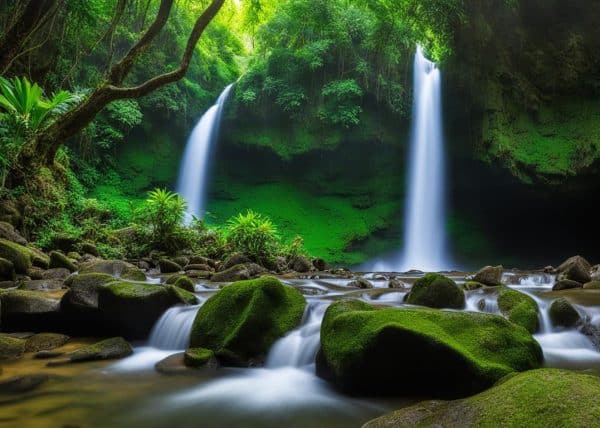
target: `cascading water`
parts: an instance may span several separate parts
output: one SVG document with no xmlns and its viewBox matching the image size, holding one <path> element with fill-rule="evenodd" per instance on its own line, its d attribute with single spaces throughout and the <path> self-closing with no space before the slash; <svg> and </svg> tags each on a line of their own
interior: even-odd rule
<svg viewBox="0 0 600 428">
<path fill-rule="evenodd" d="M 218 133 L 224 107 L 233 86 L 233 83 L 225 88 L 214 105 L 207 110 L 198 122 L 190 135 L 182 160 L 177 188 L 177 192 L 188 202 L 188 216 L 202 217 L 205 213 L 205 206 L 207 198 L 207 187 L 209 160 L 213 146 L 218 137 Z"/>
<path fill-rule="evenodd" d="M 152 347 L 165 350 L 185 350 L 188 346 L 193 322 L 200 306 L 176 306 L 167 310 L 157 322 L 153 328 L 149 340 L 149 345 Z"/>
<path fill-rule="evenodd" d="M 431 271 L 447 269 L 449 265 L 446 255 L 446 249 L 444 203 L 444 155 L 441 106 L 441 74 L 435 63 L 426 59 L 420 46 L 418 45 L 414 61 L 413 121 L 409 165 L 409 186 L 406 204 L 405 245 L 400 266 L 402 270 L 416 269 Z"/>
</svg>

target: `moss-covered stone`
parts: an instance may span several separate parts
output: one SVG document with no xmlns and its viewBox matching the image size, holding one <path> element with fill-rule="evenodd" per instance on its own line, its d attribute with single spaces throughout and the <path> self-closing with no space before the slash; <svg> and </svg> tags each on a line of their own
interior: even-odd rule
<svg viewBox="0 0 600 428">
<path fill-rule="evenodd" d="M 77 269 L 77 267 L 73 261 L 63 254 L 57 251 L 52 251 L 50 254 L 50 259 L 49 268 L 65 268 L 74 273 Z"/>
<path fill-rule="evenodd" d="M 30 256 L 33 266 L 39 267 L 43 269 L 49 269 L 50 258 L 45 253 L 34 247 L 30 245 L 26 247 L 30 254 Z"/>
<path fill-rule="evenodd" d="M 571 289 L 582 288 L 583 284 L 579 282 L 572 280 L 566 279 L 562 279 L 557 281 L 556 281 L 552 288 L 555 292 L 556 291 Z"/>
<path fill-rule="evenodd" d="M 64 335 L 55 333 L 40 333 L 34 335 L 27 339 L 25 346 L 25 352 L 35 352 L 49 350 L 59 347 L 65 344 L 70 338 Z"/>
<path fill-rule="evenodd" d="M 446 427 L 583 427 L 600 426 L 600 404 L 597 398 L 600 393 L 600 380 L 598 376 L 571 371 L 554 369 L 537 369 L 510 376 L 489 390 L 465 399 L 447 402 L 441 401 L 426 401 L 394 412 L 368 422 L 362 428 L 423 427 L 441 426 Z"/>
<path fill-rule="evenodd" d="M 14 264 L 10 261 L 4 258 L 0 258 L 0 281 L 14 281 L 16 277 L 15 269 L 14 268 Z"/>
<path fill-rule="evenodd" d="M 127 338 L 142 339 L 146 337 L 155 323 L 166 310 L 173 305 L 181 302 L 171 288 L 159 285 L 128 282 L 124 281 L 116 281 L 98 289 L 98 306 L 107 322 L 107 327 L 119 332 Z"/>
<path fill-rule="evenodd" d="M 81 265 L 79 272 L 82 273 L 94 273 L 92 272 L 108 274 L 125 280 L 138 281 L 146 281 L 146 276 L 140 269 L 129 263 L 119 260 L 97 260 L 92 260 Z"/>
<path fill-rule="evenodd" d="M 295 289 L 284 285 L 273 277 L 263 277 L 258 279 L 238 282 L 226 286 L 205 302 L 198 312 L 193 324 L 190 344 L 192 348 L 202 347 L 215 351 L 226 349 L 246 359 L 266 354 L 275 341 L 300 323 L 306 302 L 303 296 Z"/>
<path fill-rule="evenodd" d="M 600 289 L 600 280 L 592 280 L 592 281 L 585 283 L 583 286 L 584 289 Z"/>
<path fill-rule="evenodd" d="M 552 302 L 549 311 L 549 315 L 551 320 L 554 325 L 566 327 L 571 327 L 579 323 L 581 319 L 578 313 L 572 305 L 564 298 L 558 298 Z"/>
<path fill-rule="evenodd" d="M 178 277 L 174 284 L 175 287 L 178 287 L 185 290 L 193 293 L 195 290 L 194 283 L 191 279 L 186 276 L 181 276 L 179 277 Z"/>
<path fill-rule="evenodd" d="M 65 285 L 69 287 L 69 291 L 63 296 L 61 303 L 64 306 L 82 306 L 94 308 L 98 308 L 98 293 L 101 288 L 107 284 L 116 281 L 114 277 L 108 274 L 100 273 L 82 273 L 70 277 L 65 281 Z"/>
<path fill-rule="evenodd" d="M 32 265 L 31 254 L 27 247 L 20 245 L 8 240 L 0 239 L 0 257 L 8 260 L 12 262 L 17 273 L 25 274 Z"/>
<path fill-rule="evenodd" d="M 53 297 L 49 297 L 47 293 L 43 292 L 23 290 L 9 290 L 0 294 L 0 298 L 2 323 L 2 328 L 6 331 L 42 331 L 53 330 L 60 327 L 60 300 Z"/>
<path fill-rule="evenodd" d="M 183 270 L 181 265 L 180 265 L 175 262 L 168 259 L 161 259 L 159 262 L 159 266 L 161 274 L 162 273 L 174 273 L 179 272 Z"/>
<path fill-rule="evenodd" d="M 475 281 L 466 281 L 463 285 L 463 289 L 468 291 L 472 290 L 479 289 L 485 286 L 485 285 L 479 282 Z"/>
<path fill-rule="evenodd" d="M 254 263 L 247 263 L 235 265 L 223 271 L 216 273 L 212 275 L 211 280 L 215 282 L 231 282 L 236 281 L 247 280 L 255 277 L 267 271 L 266 269 Z"/>
<path fill-rule="evenodd" d="M 321 351 L 317 361 L 317 373 L 333 382 L 344 391 L 361 394 L 426 394 L 432 396 L 460 396 L 477 392 L 489 387 L 508 373 L 539 367 L 543 357 L 540 346 L 527 331 L 496 315 L 466 312 L 442 311 L 422 308 L 406 309 L 387 308 L 378 309 L 366 303 L 354 300 L 333 303 L 326 311 L 321 329 Z"/>
<path fill-rule="evenodd" d="M 498 294 L 498 306 L 502 314 L 508 318 L 512 322 L 523 327 L 533 334 L 539 329 L 539 309 L 537 304 L 533 298 L 513 289 L 506 287 L 502 287 Z"/>
<path fill-rule="evenodd" d="M 168 285 L 167 287 L 177 301 L 181 303 L 189 305 L 193 305 L 198 304 L 198 299 L 193 293 L 186 290 L 175 285 Z"/>
<path fill-rule="evenodd" d="M 133 353 L 133 349 L 129 343 L 121 337 L 115 337 L 80 348 L 68 354 L 66 358 L 49 362 L 47 366 L 53 366 L 81 362 L 82 362 L 123 358 L 132 354 Z"/>
<path fill-rule="evenodd" d="M 465 298 L 463 290 L 452 280 L 440 274 L 430 273 L 419 279 L 415 282 L 410 291 L 406 296 L 407 303 L 435 308 L 454 308 L 459 309 L 465 307 Z"/>
<path fill-rule="evenodd" d="M 99 254 L 97 247 L 92 243 L 86 242 L 88 243 L 85 243 L 81 244 L 81 251 L 85 254 L 89 254 L 98 258 Z"/>
<path fill-rule="evenodd" d="M 10 335 L 2 334 L 0 332 L 0 359 L 7 359 L 18 358 L 22 356 L 25 351 L 25 346 L 26 340 L 9 336 Z"/>
<path fill-rule="evenodd" d="M 21 245 L 27 245 L 27 240 L 22 236 L 20 234 L 17 230 L 15 230 L 12 224 L 0 220 L 0 239 L 3 239 L 14 242 Z"/>
<path fill-rule="evenodd" d="M 184 362 L 186 366 L 191 367 L 201 367 L 207 365 L 211 360 L 215 360 L 215 355 L 213 351 L 205 348 L 191 348 L 185 351 L 184 358 Z"/>
</svg>

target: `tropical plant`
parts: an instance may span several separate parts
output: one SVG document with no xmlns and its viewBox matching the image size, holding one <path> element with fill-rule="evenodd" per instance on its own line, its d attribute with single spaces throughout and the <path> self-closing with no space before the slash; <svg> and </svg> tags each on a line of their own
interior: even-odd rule
<svg viewBox="0 0 600 428">
<path fill-rule="evenodd" d="M 140 208 L 137 216 L 141 224 L 147 226 L 150 234 L 149 238 L 150 242 L 154 248 L 169 251 L 177 251 L 181 245 L 181 240 L 182 224 L 187 207 L 187 203 L 179 194 L 163 189 L 158 188 L 149 192 L 146 201 Z"/>
<path fill-rule="evenodd" d="M 272 260 L 277 253 L 279 245 L 279 237 L 277 228 L 269 218 L 249 209 L 246 213 L 240 213 L 228 220 L 226 228 L 226 239 L 233 251 L 241 252 L 257 262 L 262 263 Z"/>
</svg>

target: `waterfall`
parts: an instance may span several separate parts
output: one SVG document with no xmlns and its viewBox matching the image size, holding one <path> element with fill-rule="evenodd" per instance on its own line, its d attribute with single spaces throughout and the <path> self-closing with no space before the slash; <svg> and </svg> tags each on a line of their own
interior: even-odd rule
<svg viewBox="0 0 600 428">
<path fill-rule="evenodd" d="M 167 350 L 185 350 L 188 346 L 193 322 L 200 306 L 176 306 L 169 309 L 164 313 L 154 326 L 151 332 L 149 340 L 149 346 L 160 349 Z"/>
<path fill-rule="evenodd" d="M 230 84 L 223 91 L 215 104 L 208 109 L 200 119 L 190 134 L 182 160 L 177 188 L 177 192 L 187 201 L 189 217 L 193 216 L 202 217 L 205 213 L 205 208 L 207 197 L 207 187 L 209 160 L 212 149 L 217 139 L 224 106 L 234 84 Z"/>
<path fill-rule="evenodd" d="M 414 59 L 413 120 L 409 161 L 408 196 L 406 203 L 405 244 L 401 264 L 403 270 L 416 269 L 431 271 L 447 269 L 449 265 L 445 252 L 446 247 L 444 201 L 444 163 L 441 100 L 441 74 L 435 63 L 426 59 L 419 45 Z"/>
</svg>

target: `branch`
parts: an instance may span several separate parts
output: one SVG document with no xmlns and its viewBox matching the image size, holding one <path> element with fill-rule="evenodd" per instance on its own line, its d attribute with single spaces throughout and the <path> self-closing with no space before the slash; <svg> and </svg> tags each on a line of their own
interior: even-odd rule
<svg viewBox="0 0 600 428">
<path fill-rule="evenodd" d="M 132 98 L 137 98 L 145 95 L 167 84 L 175 82 L 184 77 L 187 71 L 197 43 L 206 28 L 222 7 L 224 0 L 214 0 L 197 20 L 191 32 L 184 52 L 179 67 L 175 70 L 156 76 L 137 86 L 121 88 L 113 85 L 109 85 L 109 90 L 117 99 Z"/>
<path fill-rule="evenodd" d="M 123 82 L 131 70 L 137 57 L 147 49 L 153 40 L 160 32 L 166 23 L 175 0 L 161 0 L 158 13 L 154 21 L 139 40 L 120 61 L 111 68 L 108 73 L 108 82 L 113 85 L 117 85 Z"/>
</svg>

